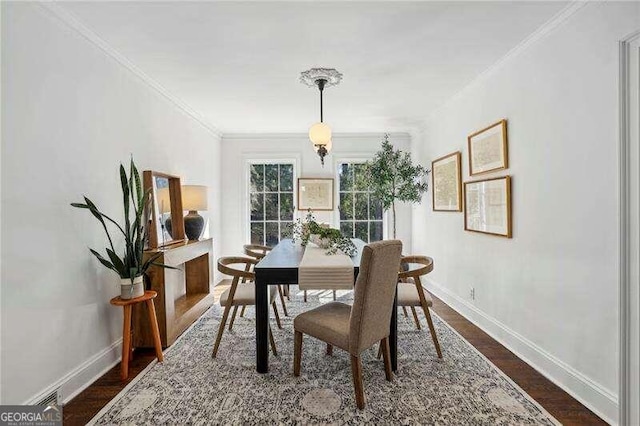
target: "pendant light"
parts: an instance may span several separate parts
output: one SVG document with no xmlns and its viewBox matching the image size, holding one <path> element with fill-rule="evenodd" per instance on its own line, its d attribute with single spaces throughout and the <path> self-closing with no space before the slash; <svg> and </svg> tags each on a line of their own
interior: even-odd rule
<svg viewBox="0 0 640 426">
<path fill-rule="evenodd" d="M 309 138 L 313 144 L 313 148 L 320 157 L 322 166 L 324 166 L 324 158 L 330 151 L 332 147 L 332 131 L 329 125 L 325 124 L 323 118 L 323 93 L 325 88 L 331 86 L 339 84 L 343 75 L 336 70 L 331 68 L 313 68 L 301 73 L 301 82 L 311 87 L 318 87 L 320 94 L 320 121 L 312 125 L 309 131 Z"/>
</svg>

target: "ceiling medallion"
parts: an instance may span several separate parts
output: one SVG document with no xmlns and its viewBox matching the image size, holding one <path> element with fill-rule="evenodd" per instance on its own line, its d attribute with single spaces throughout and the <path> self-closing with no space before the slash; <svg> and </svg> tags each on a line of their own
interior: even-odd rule
<svg viewBox="0 0 640 426">
<path fill-rule="evenodd" d="M 308 70 L 301 72 L 300 81 L 304 84 L 310 87 L 318 87 L 320 94 L 320 121 L 311 126 L 309 133 L 309 137 L 313 145 L 314 149 L 320 157 L 322 166 L 324 166 L 324 158 L 328 154 L 332 147 L 332 132 L 330 127 L 323 122 L 323 92 L 325 88 L 337 85 L 342 81 L 342 74 L 335 69 L 331 68 L 312 68 Z"/>
</svg>

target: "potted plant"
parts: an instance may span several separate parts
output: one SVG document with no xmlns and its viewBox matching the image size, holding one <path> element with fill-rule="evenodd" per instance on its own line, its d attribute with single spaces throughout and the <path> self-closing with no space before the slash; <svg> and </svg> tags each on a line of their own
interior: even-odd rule
<svg viewBox="0 0 640 426">
<path fill-rule="evenodd" d="M 316 221 L 312 211 L 308 210 L 307 214 L 304 220 L 298 218 L 293 226 L 292 239 L 294 243 L 299 240 L 303 248 L 310 242 L 311 242 L 326 250 L 326 254 L 336 254 L 339 250 L 350 257 L 354 256 L 358 250 L 350 238 L 344 237 L 339 229 L 331 228 L 327 225 L 324 226 Z"/>
<path fill-rule="evenodd" d="M 143 261 L 144 247 L 147 237 L 144 219 L 147 205 L 150 198 L 150 190 L 143 191 L 140 176 L 132 158 L 128 177 L 124 167 L 120 164 L 120 177 L 123 197 L 124 217 L 124 222 L 122 226 L 114 220 L 100 211 L 96 205 L 84 195 L 84 203 L 70 203 L 73 207 L 87 209 L 101 224 L 106 234 L 109 244 L 106 250 L 106 258 L 95 250 L 90 248 L 90 252 L 96 257 L 101 264 L 117 273 L 121 280 L 121 298 L 128 299 L 139 297 L 144 294 L 144 276 L 149 268 L 153 265 L 173 269 L 178 269 L 155 262 L 163 253 L 158 253 Z M 111 235 L 107 226 L 107 222 L 113 224 L 122 235 L 125 243 L 124 253 L 120 256 L 116 253 Z M 133 213 L 133 221 L 130 219 Z"/>
<path fill-rule="evenodd" d="M 418 164 L 413 165 L 410 154 L 394 148 L 389 141 L 389 135 L 385 134 L 381 147 L 372 160 L 366 163 L 370 186 L 374 196 L 380 201 L 384 210 L 392 209 L 393 238 L 396 239 L 396 201 L 404 202 L 417 203 L 421 201 L 422 194 L 428 190 L 427 176 L 431 171 Z"/>
</svg>

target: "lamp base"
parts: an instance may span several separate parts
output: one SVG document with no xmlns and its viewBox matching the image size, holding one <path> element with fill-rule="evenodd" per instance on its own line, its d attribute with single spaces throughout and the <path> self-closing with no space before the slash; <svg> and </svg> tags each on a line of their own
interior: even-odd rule
<svg viewBox="0 0 640 426">
<path fill-rule="evenodd" d="M 184 222 L 185 230 L 186 237 L 190 240 L 198 240 L 202 234 L 204 227 L 204 218 L 195 211 L 191 210 L 184 218 Z"/>
</svg>

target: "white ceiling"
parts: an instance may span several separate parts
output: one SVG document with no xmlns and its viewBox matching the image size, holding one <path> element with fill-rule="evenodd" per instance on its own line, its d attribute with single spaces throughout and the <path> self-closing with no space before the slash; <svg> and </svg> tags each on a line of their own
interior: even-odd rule
<svg viewBox="0 0 640 426">
<path fill-rule="evenodd" d="M 64 8 L 126 58 L 224 133 L 279 132 L 305 132 L 319 117 L 318 92 L 299 83 L 299 72 L 315 66 L 334 67 L 344 74 L 343 83 L 325 90 L 325 119 L 336 132 L 410 131 L 430 113 L 565 7 L 567 2 L 512 2 L 109 2 L 61 2 Z"/>
</svg>

